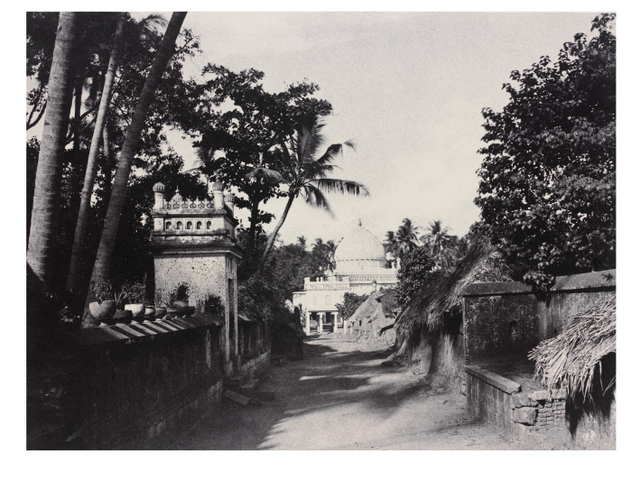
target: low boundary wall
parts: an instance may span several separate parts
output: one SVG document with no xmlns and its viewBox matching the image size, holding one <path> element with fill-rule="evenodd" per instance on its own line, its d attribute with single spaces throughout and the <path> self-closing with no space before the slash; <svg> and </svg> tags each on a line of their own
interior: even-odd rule
<svg viewBox="0 0 640 480">
<path fill-rule="evenodd" d="M 477 366 L 467 365 L 465 369 L 467 376 L 467 403 L 469 411 L 472 416 L 488 423 L 497 425 L 516 435 L 522 434 L 527 430 L 522 427 L 537 427 L 537 430 L 544 429 L 548 430 L 554 427 L 566 427 L 565 411 L 566 399 L 566 392 L 559 390 L 548 391 L 544 390 L 528 391 L 523 391 L 521 385 L 504 377 Z"/>
<path fill-rule="evenodd" d="M 223 354 L 221 328 L 223 323 L 213 316 L 203 315 L 186 318 L 88 328 L 68 334 L 65 349 L 67 358 L 58 377 L 57 383 L 49 390 L 60 392 L 55 408 L 62 412 L 64 425 L 43 435 L 28 438 L 27 449 L 124 449 L 151 448 L 164 432 L 186 429 L 221 400 L 223 391 Z M 36 414 L 30 421 L 39 421 Z"/>
<path fill-rule="evenodd" d="M 562 277 L 558 277 L 550 292 L 543 297 L 535 294 L 530 286 L 516 282 L 471 284 L 464 291 L 463 325 L 464 329 L 466 389 L 468 409 L 473 417 L 499 426 L 516 436 L 538 433 L 542 435 L 541 449 L 552 439 L 556 447 L 560 441 L 564 447 L 608 449 L 615 448 L 615 399 L 605 415 L 574 407 L 568 408 L 566 392 L 554 389 L 549 391 L 542 389 L 523 391 L 521 385 L 498 374 L 505 365 L 521 363 L 533 368 L 533 362 L 527 359 L 528 353 L 543 340 L 554 337 L 565 329 L 571 316 L 589 308 L 604 298 L 615 295 L 616 283 L 616 270 L 609 270 Z M 570 426 L 569 418 L 578 415 L 578 423 Z M 553 438 L 548 434 L 553 428 Z"/>
</svg>

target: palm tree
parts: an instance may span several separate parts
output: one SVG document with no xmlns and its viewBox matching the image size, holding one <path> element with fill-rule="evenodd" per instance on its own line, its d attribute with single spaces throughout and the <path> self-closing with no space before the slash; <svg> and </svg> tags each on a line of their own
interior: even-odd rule
<svg viewBox="0 0 640 480">
<path fill-rule="evenodd" d="M 148 110 L 154 98 L 156 89 L 169 61 L 175 51 L 175 43 L 187 12 L 173 12 L 166 31 L 155 57 L 150 71 L 144 85 L 125 139 L 120 156 L 96 258 L 90 280 L 96 284 L 108 280 L 110 262 L 114 248 L 119 221 L 126 195 L 126 190 L 134 157 Z"/>
<path fill-rule="evenodd" d="M 408 253 L 419 246 L 418 238 L 417 235 L 418 229 L 409 218 L 405 218 L 395 234 L 397 256 L 401 259 Z"/>
<path fill-rule="evenodd" d="M 387 266 L 395 265 L 397 260 L 399 251 L 397 239 L 394 231 L 386 231 L 386 237 L 383 243 L 384 248 L 388 258 L 387 262 Z M 390 260 L 389 257 L 393 257 Z"/>
<path fill-rule="evenodd" d="M 445 270 L 451 270 L 455 265 L 456 256 L 453 249 L 458 241 L 457 237 L 449 234 L 449 228 L 442 226 L 441 220 L 431 221 L 429 226 L 428 233 L 424 235 L 421 239 L 428 247 L 436 263 L 436 269 Z"/>
<path fill-rule="evenodd" d="M 84 244 L 85 233 L 90 211 L 90 202 L 98 166 L 98 153 L 102 136 L 115 79 L 122 52 L 122 48 L 124 17 L 120 15 L 117 25 L 111 54 L 102 92 L 97 116 L 91 141 L 83 187 L 80 200 L 80 205 L 77 219 L 66 288 L 70 292 L 76 292 L 79 287 L 80 279 L 81 261 Z"/>
<path fill-rule="evenodd" d="M 366 188 L 361 184 L 355 181 L 327 178 L 327 175 L 333 172 L 335 166 L 332 162 L 343 150 L 343 145 L 355 149 L 355 145 L 350 141 L 339 144 L 331 144 L 322 155 L 318 156 L 320 150 L 325 141 L 322 131 L 325 125 L 318 121 L 318 117 L 312 116 L 298 127 L 295 134 L 288 142 L 284 142 L 282 153 L 286 160 L 280 173 L 284 181 L 288 185 L 287 196 L 287 202 L 280 218 L 269 238 L 261 262 L 262 269 L 272 248 L 279 231 L 283 224 L 295 199 L 301 195 L 309 205 L 324 209 L 331 214 L 330 206 L 323 192 L 330 193 L 335 192 L 354 195 L 368 195 Z"/>
<path fill-rule="evenodd" d="M 30 229 L 27 252 L 27 265 L 39 280 L 45 292 L 50 291 L 53 266 L 53 251 L 56 237 L 58 233 L 58 221 L 60 205 L 60 193 L 62 173 L 62 160 L 72 100 L 73 84 L 73 56 L 79 23 L 79 13 L 60 13 L 48 86 L 48 96 L 43 133 L 37 168 Z"/>
<path fill-rule="evenodd" d="M 437 256 L 442 254 L 447 249 L 454 245 L 454 237 L 448 234 L 450 228 L 446 227 L 443 227 L 441 220 L 437 220 L 430 223 L 428 233 L 421 237 L 421 241 L 428 245 L 429 245 L 432 255 Z"/>
</svg>

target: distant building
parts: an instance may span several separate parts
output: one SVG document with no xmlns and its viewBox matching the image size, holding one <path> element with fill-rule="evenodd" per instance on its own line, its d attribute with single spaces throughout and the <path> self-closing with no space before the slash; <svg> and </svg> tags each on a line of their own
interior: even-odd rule
<svg viewBox="0 0 640 480">
<path fill-rule="evenodd" d="M 339 318 L 337 304 L 343 303 L 345 293 L 351 293 L 361 295 L 369 294 L 382 289 L 395 287 L 397 282 L 397 267 L 387 268 L 387 264 L 384 246 L 374 235 L 359 224 L 345 235 L 336 248 L 335 255 L 336 269 L 327 278 L 314 281 L 310 277 L 305 278 L 303 291 L 293 292 L 293 305 L 299 308 L 301 313 L 304 317 L 305 331 L 310 334 L 312 321 L 317 323 L 319 332 L 325 329 L 335 331 L 343 326 L 344 319 Z"/>
</svg>

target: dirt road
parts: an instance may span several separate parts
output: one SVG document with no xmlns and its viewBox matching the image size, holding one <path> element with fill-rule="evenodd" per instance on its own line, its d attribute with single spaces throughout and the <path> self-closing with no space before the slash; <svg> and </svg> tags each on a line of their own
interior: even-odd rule
<svg viewBox="0 0 640 480">
<path fill-rule="evenodd" d="M 414 450 L 418 449 L 475 450 L 502 450 L 519 448 L 503 432 L 488 425 L 477 424 L 467 418 L 465 397 L 458 393 L 445 393 L 428 387 L 421 376 L 406 369 L 382 367 L 381 362 L 390 352 L 382 345 L 364 345 L 347 340 L 342 335 L 316 334 L 307 339 L 305 360 L 273 367 L 260 381 L 262 388 L 274 390 L 276 397 L 257 406 L 242 406 L 226 400 L 222 407 L 202 418 L 194 427 L 172 443 L 167 449 L 246 450 L 263 449 L 297 450 Z"/>
</svg>

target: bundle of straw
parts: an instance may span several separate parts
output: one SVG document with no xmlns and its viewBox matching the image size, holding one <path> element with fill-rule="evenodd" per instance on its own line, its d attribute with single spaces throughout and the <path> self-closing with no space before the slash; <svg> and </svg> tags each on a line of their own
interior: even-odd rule
<svg viewBox="0 0 640 480">
<path fill-rule="evenodd" d="M 570 318 L 569 328 L 554 338 L 543 341 L 529 353 L 529 359 L 536 361 L 535 374 L 547 388 L 565 388 L 570 396 L 574 396 L 579 393 L 586 398 L 590 398 L 596 368 L 602 369 L 601 360 L 608 354 L 616 351 L 616 297 L 614 296 L 602 300 L 593 307 Z M 615 384 L 615 374 L 610 383 L 602 388 L 605 392 Z"/>
</svg>

